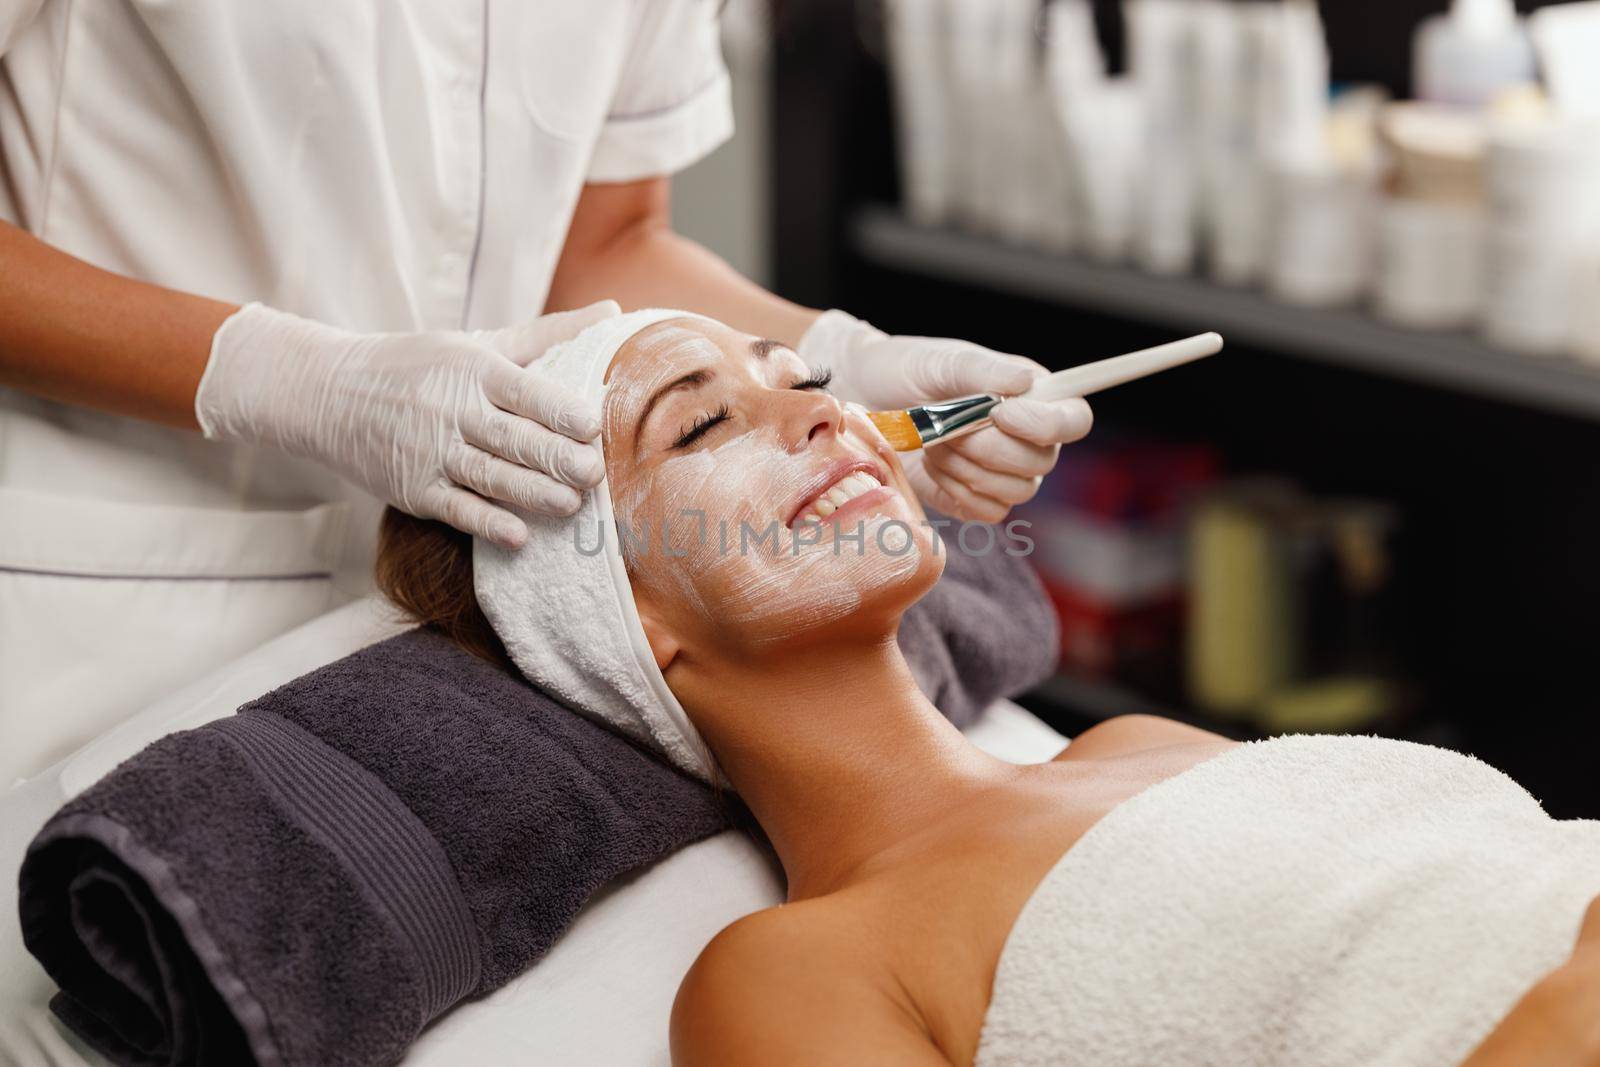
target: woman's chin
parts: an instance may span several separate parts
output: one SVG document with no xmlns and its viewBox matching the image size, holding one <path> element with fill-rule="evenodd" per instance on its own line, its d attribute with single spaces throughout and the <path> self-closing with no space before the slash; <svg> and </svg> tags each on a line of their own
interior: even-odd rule
<svg viewBox="0 0 1600 1067">
<path fill-rule="evenodd" d="M 847 551 L 829 561 L 830 576 L 851 588 L 858 599 L 857 613 L 903 612 L 928 592 L 939 580 L 945 567 L 944 547 L 925 530 L 913 528 L 907 523 L 899 522 L 875 530 L 865 537 L 866 547 L 862 553 Z"/>
<path fill-rule="evenodd" d="M 771 609 L 743 622 L 737 640 L 753 650 L 800 643 L 869 642 L 880 636 L 893 637 L 903 614 L 937 584 L 945 565 L 943 551 L 919 540 L 906 553 L 865 567 L 841 561 L 837 572 L 831 575 L 814 574 L 812 583 L 766 605 Z"/>
<path fill-rule="evenodd" d="M 946 562 L 943 546 L 930 542 L 926 543 L 919 540 L 917 547 L 917 567 L 885 585 L 884 596 L 897 596 L 903 600 L 900 609 L 902 613 L 922 598 L 937 584 L 943 573 Z"/>
</svg>

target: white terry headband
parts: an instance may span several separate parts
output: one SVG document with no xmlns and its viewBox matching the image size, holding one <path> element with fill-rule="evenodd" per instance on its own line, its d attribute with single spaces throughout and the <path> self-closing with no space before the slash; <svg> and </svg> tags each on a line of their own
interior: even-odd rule
<svg viewBox="0 0 1600 1067">
<path fill-rule="evenodd" d="M 679 768 L 708 782 L 723 779 L 708 749 L 658 669 L 641 622 L 616 533 L 609 483 L 605 480 L 582 496 L 579 510 L 573 518 L 522 514 L 530 534 L 522 548 L 510 552 L 480 538 L 474 541 L 474 583 L 478 601 L 516 666 L 529 680 L 571 708 L 658 751 Z M 531 372 L 558 383 L 598 405 L 605 399 L 605 376 L 615 354 L 630 338 L 651 325 L 674 319 L 703 317 L 680 311 L 654 308 L 630 313 L 595 324 L 574 339 L 556 346 L 530 367 Z"/>
</svg>

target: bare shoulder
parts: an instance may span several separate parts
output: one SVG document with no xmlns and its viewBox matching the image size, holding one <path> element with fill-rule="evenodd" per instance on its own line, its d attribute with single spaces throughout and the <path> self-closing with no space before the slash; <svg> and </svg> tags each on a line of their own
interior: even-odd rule
<svg viewBox="0 0 1600 1067">
<path fill-rule="evenodd" d="M 708 944 L 681 983 L 673 1009 L 670 1031 L 673 1063 L 678 1067 L 747 1064 L 858 1064 L 863 1050 L 873 1051 L 872 1062 L 920 1067 L 945 1062 L 882 978 L 869 952 L 854 944 L 844 910 L 818 900 L 763 910 L 730 925 Z"/>
<path fill-rule="evenodd" d="M 760 988 L 779 981 L 796 982 L 822 977 L 840 963 L 829 950 L 827 908 L 819 908 L 816 902 L 781 905 L 750 914 L 724 928 L 702 951 L 680 986 L 679 1005 L 688 1001 L 695 1007 L 703 995 L 728 988 L 743 989 Z"/>
<path fill-rule="evenodd" d="M 815 934 L 827 932 L 808 913 L 808 906 L 788 904 L 754 913 L 726 927 L 706 946 L 681 982 L 673 1008 L 670 1031 L 673 1063 L 679 1065 L 755 1063 L 771 1056 L 774 1047 L 781 1047 L 797 1018 L 816 1010 L 827 999 L 840 963 Z"/>
<path fill-rule="evenodd" d="M 1520 1067 L 1534 1063 L 1547 1067 L 1600 1067 L 1600 1023 L 1593 1006 L 1600 1001 L 1600 897 L 1588 907 L 1575 949 L 1568 960 L 1532 987 L 1461 1067 Z"/>
<path fill-rule="evenodd" d="M 1056 759 L 1060 761 L 1110 758 L 1138 753 L 1147 750 L 1185 744 L 1214 744 L 1222 746 L 1233 744 L 1225 737 L 1187 724 L 1153 715 L 1129 714 L 1110 718 L 1082 732 Z"/>
</svg>

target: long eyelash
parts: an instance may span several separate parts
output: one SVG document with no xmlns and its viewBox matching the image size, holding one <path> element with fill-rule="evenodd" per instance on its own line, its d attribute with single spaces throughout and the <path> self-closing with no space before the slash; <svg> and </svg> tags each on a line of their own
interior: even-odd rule
<svg viewBox="0 0 1600 1067">
<path fill-rule="evenodd" d="M 724 402 L 717 410 L 700 415 L 694 422 L 673 444 L 673 449 L 682 449 L 692 444 L 718 424 L 729 419 L 731 415 L 728 405 Z M 826 390 L 833 380 L 834 374 L 830 369 L 822 368 L 790 386 L 793 390 Z"/>
<path fill-rule="evenodd" d="M 798 390 L 808 390 L 812 389 L 823 390 L 827 389 L 834 377 L 833 371 L 827 368 L 822 368 L 815 371 L 806 378 L 793 384 L 790 388 Z"/>
<path fill-rule="evenodd" d="M 731 411 L 725 402 L 714 411 L 705 413 L 698 417 L 687 431 L 686 430 L 674 444 L 673 448 L 678 449 L 687 448 L 716 425 L 729 419 Z"/>
</svg>

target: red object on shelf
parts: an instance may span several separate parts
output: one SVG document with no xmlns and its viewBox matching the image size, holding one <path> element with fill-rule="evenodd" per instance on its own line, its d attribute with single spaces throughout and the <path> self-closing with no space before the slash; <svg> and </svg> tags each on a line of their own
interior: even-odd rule
<svg viewBox="0 0 1600 1067">
<path fill-rule="evenodd" d="M 1174 444 L 1146 439 L 1115 440 L 1069 447 L 1034 501 L 1016 515 L 1030 523 L 1028 534 L 1036 543 L 1032 559 L 1057 610 L 1061 625 L 1063 669 L 1089 677 L 1147 680 L 1153 676 L 1175 676 L 1180 657 L 1186 587 L 1184 538 L 1188 502 L 1216 481 L 1221 464 L 1215 450 L 1203 445 Z"/>
<path fill-rule="evenodd" d="M 1214 484 L 1220 476 L 1221 460 L 1215 449 L 1203 444 L 1165 442 L 1147 439 L 1113 439 L 1101 442 L 1087 441 L 1064 448 L 1055 471 L 1044 481 L 1037 501 L 1066 506 L 1075 511 L 1109 520 L 1145 522 L 1182 521 L 1184 511 L 1198 492 Z"/>
<path fill-rule="evenodd" d="M 1128 607 L 1116 607 L 1081 596 L 1070 588 L 1045 579 L 1045 587 L 1059 618 L 1061 639 L 1061 666 L 1076 674 L 1092 678 L 1147 679 L 1152 673 L 1170 675 L 1186 612 L 1181 594 Z"/>
</svg>

